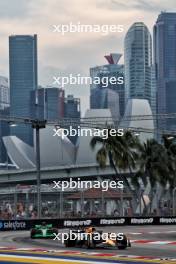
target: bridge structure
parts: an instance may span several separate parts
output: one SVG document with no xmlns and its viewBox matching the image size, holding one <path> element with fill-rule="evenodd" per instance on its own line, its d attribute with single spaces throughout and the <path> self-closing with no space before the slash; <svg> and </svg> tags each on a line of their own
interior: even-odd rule
<svg viewBox="0 0 176 264">
<path fill-rule="evenodd" d="M 75 178 L 94 179 L 100 177 L 106 177 L 106 178 L 110 177 L 115 174 L 114 170 L 109 166 L 107 166 L 103 169 L 99 167 L 99 165 L 95 163 L 96 164 L 88 164 L 64 166 L 52 167 L 46 168 L 42 168 L 40 172 L 41 174 L 41 183 L 50 183 L 55 180 L 63 180 L 71 178 Z M 0 173 L 0 184 L 5 186 L 9 185 L 22 184 L 36 184 L 36 169 L 29 169 L 27 170 L 1 170 Z"/>
</svg>

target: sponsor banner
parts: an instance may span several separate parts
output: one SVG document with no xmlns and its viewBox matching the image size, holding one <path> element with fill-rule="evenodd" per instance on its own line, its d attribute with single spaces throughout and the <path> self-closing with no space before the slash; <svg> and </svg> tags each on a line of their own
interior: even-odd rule
<svg viewBox="0 0 176 264">
<path fill-rule="evenodd" d="M 128 224 L 137 225 L 145 225 L 154 224 L 154 218 L 152 217 L 148 217 L 150 218 L 132 218 L 128 219 L 130 220 L 130 223 Z"/>
<path fill-rule="evenodd" d="M 132 225 L 166 225 L 171 224 L 176 225 L 176 217 L 114 217 L 110 218 L 92 218 L 86 219 L 82 218 L 76 219 L 47 219 L 25 220 L 0 220 L 0 231 L 8 231 L 25 230 L 29 230 L 37 225 L 41 225 L 43 221 L 47 224 L 52 224 L 54 228 L 55 227 L 60 228 L 76 228 L 90 226 L 111 226 Z"/>
<path fill-rule="evenodd" d="M 75 227 L 84 226 L 88 226 L 92 225 L 92 220 L 88 219 L 90 220 L 64 220 L 63 223 L 63 227 Z"/>
<path fill-rule="evenodd" d="M 0 231 L 11 231 L 15 230 L 13 231 L 20 230 L 27 230 L 29 228 L 29 224 L 28 221 L 22 220 L 0 220 Z"/>
<path fill-rule="evenodd" d="M 176 217 L 160 217 L 159 220 L 159 224 L 176 224 Z"/>
<path fill-rule="evenodd" d="M 104 226 L 113 225 L 122 225 L 126 224 L 126 219 L 124 218 L 112 218 L 114 219 L 110 218 L 112 219 L 104 218 L 99 220 L 99 225 L 106 225 Z"/>
</svg>

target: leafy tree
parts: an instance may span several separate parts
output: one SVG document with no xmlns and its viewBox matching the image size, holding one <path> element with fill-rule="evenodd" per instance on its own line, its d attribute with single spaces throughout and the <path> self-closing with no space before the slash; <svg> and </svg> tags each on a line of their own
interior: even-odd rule
<svg viewBox="0 0 176 264">
<path fill-rule="evenodd" d="M 109 161 L 110 166 L 114 169 L 115 173 L 115 175 L 113 175 L 113 179 L 117 181 L 117 179 L 119 179 L 123 181 L 125 186 L 130 193 L 132 193 L 132 194 L 134 198 L 134 194 L 132 191 L 131 186 L 125 173 L 123 172 L 126 170 L 130 170 L 130 172 L 135 169 L 136 169 L 136 160 L 138 156 L 136 149 L 136 147 L 139 143 L 137 137 L 134 136 L 132 132 L 128 131 L 125 132 L 123 136 L 111 136 L 110 132 L 110 128 L 109 131 L 108 136 L 105 140 L 103 137 L 96 137 L 92 138 L 90 144 L 93 149 L 95 149 L 95 146 L 99 145 L 100 147 L 98 151 L 97 152 L 96 159 L 100 166 L 102 168 L 106 167 Z"/>
</svg>

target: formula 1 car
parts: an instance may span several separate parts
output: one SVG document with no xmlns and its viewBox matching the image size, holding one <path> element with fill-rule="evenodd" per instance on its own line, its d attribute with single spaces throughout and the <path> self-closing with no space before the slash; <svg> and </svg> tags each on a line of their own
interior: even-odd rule
<svg viewBox="0 0 176 264">
<path fill-rule="evenodd" d="M 121 233 L 120 235 L 114 233 L 103 233 L 103 231 L 99 231 L 97 230 L 93 227 L 88 227 L 90 228 L 85 228 L 82 230 L 70 230 L 66 235 L 64 241 L 65 246 L 68 247 L 77 247 L 75 246 L 81 247 L 85 246 L 87 248 L 94 248 L 98 245 L 106 247 L 115 247 L 119 249 L 126 249 L 127 247 L 131 247 L 131 245 L 130 241 L 127 237 L 127 236 Z M 113 238 L 111 235 L 113 234 Z M 107 234 L 106 235 L 106 236 L 103 235 Z"/>
<path fill-rule="evenodd" d="M 32 239 L 38 239 L 43 238 L 47 239 L 48 238 L 53 239 L 55 237 L 54 233 L 58 233 L 58 232 L 57 228 L 55 228 L 50 224 L 43 223 L 40 225 L 35 225 L 35 227 L 31 229 L 31 233 L 30 234 Z"/>
</svg>

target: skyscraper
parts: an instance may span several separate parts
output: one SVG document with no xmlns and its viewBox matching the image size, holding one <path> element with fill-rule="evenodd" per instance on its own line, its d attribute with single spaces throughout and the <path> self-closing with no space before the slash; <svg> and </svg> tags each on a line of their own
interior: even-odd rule
<svg viewBox="0 0 176 264">
<path fill-rule="evenodd" d="M 92 109 L 110 109 L 113 120 L 115 121 L 119 120 L 120 115 L 119 104 L 119 94 L 115 91 L 111 89 L 106 88 L 104 89 L 94 88 L 91 95 L 92 99 Z"/>
<path fill-rule="evenodd" d="M 64 103 L 64 117 L 67 118 L 80 118 L 80 99 L 78 98 L 74 98 L 74 96 L 73 95 L 69 95 L 65 98 Z"/>
<path fill-rule="evenodd" d="M 73 95 L 69 95 L 65 98 L 64 103 L 64 117 L 69 119 L 73 122 L 72 126 L 74 129 L 78 129 L 78 126 L 80 122 L 80 118 L 81 114 L 80 109 L 80 99 L 78 98 L 74 98 L 74 96 Z M 77 136 L 68 136 L 70 140 L 71 140 L 73 144 L 75 144 L 77 140 Z M 66 125 L 63 127 L 69 129 L 69 126 Z M 74 119 L 76 119 L 76 123 L 74 125 Z"/>
<path fill-rule="evenodd" d="M 44 87 L 40 87 L 36 90 L 31 92 L 31 111 L 36 117 L 37 118 L 41 120 L 47 120 L 52 121 L 57 120 L 64 117 L 64 90 L 60 89 L 61 88 L 50 87 L 42 88 Z"/>
<path fill-rule="evenodd" d="M 9 89 L 8 80 L 6 77 L 0 76 L 0 115 L 3 116 L 8 116 L 9 114 Z M 0 120 L 0 162 L 6 162 L 7 160 L 7 156 L 6 151 L 2 138 L 4 136 L 8 136 L 9 134 L 9 125 L 6 121 Z"/>
<path fill-rule="evenodd" d="M 151 100 L 150 104 L 152 111 L 153 115 L 156 115 L 156 81 L 155 66 L 156 65 L 152 64 L 151 71 Z M 154 122 L 156 121 L 155 119 Z M 155 126 L 156 128 L 156 125 Z"/>
<path fill-rule="evenodd" d="M 127 102 L 128 99 L 134 99 L 132 98 L 141 99 L 147 99 L 151 105 L 151 95 L 152 97 L 151 88 L 151 77 L 152 55 L 152 44 L 150 32 L 146 26 L 143 22 L 135 22 L 129 29 L 125 37 L 124 49 L 125 71 L 125 101 Z"/>
<path fill-rule="evenodd" d="M 8 79 L 6 77 L 0 76 L 0 109 L 2 110 L 8 107 L 9 107 L 10 100 L 9 96 L 10 96 L 9 90 Z"/>
<path fill-rule="evenodd" d="M 94 83 L 90 85 L 90 107 L 91 109 L 95 109 L 110 108 L 107 103 L 111 101 L 106 101 L 106 105 L 104 99 L 105 98 L 105 94 L 109 96 L 113 94 L 112 90 L 117 93 L 115 94 L 114 92 L 114 98 L 118 99 L 115 103 L 119 105 L 114 108 L 119 109 L 119 110 L 116 114 L 116 118 L 120 117 L 118 115 L 123 116 L 124 112 L 125 105 L 124 104 L 124 82 L 121 84 L 115 83 L 117 84 L 112 84 L 109 82 L 107 88 L 103 87 L 102 83 L 98 84 L 94 84 Z M 117 53 L 112 53 L 109 55 L 104 56 L 107 60 L 109 64 L 98 66 L 91 68 L 90 69 L 90 75 L 93 80 L 95 77 L 99 77 L 101 79 L 104 77 L 108 77 L 109 81 L 111 77 L 116 78 L 120 77 L 124 78 L 124 67 L 122 64 L 118 64 L 121 57 L 121 54 Z M 115 111 L 113 111 L 113 116 L 114 118 Z M 112 105 L 111 103 L 111 107 L 112 109 Z M 107 90 L 109 89 L 110 91 Z"/>
<path fill-rule="evenodd" d="M 30 35 L 15 35 L 9 37 L 9 67 L 10 79 L 10 115 L 18 117 L 31 117 L 31 110 L 30 103 L 31 91 L 37 89 L 37 35 L 32 36 Z M 33 131 L 30 125 L 19 125 L 15 127 L 11 127 L 11 135 L 15 135 L 28 144 L 33 145 Z"/>
<path fill-rule="evenodd" d="M 157 114 L 163 114 L 176 113 L 176 13 L 171 13 L 163 12 L 159 15 L 154 28 L 154 57 L 156 72 L 157 97 Z M 176 124 L 174 119 L 170 119 L 166 120 L 162 119 L 158 119 L 158 129 L 176 129 Z"/>
</svg>

